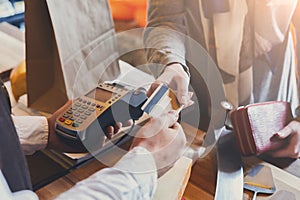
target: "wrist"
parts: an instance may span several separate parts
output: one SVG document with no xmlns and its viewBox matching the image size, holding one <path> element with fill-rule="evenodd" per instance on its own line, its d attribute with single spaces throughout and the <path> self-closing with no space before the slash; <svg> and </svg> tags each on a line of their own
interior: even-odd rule
<svg viewBox="0 0 300 200">
<path fill-rule="evenodd" d="M 146 140 L 144 139 L 140 139 L 140 141 L 137 141 L 137 138 L 133 144 L 132 143 L 131 149 L 139 148 L 139 147 L 144 149 L 148 151 L 150 153 L 152 153 L 156 151 L 157 149 L 154 144 L 150 143 Z"/>
<path fill-rule="evenodd" d="M 53 149 L 53 138 L 51 124 L 51 118 L 47 118 L 48 130 L 48 140 L 46 148 Z"/>
<path fill-rule="evenodd" d="M 168 67 L 176 71 L 183 72 L 185 72 L 188 77 L 190 77 L 190 75 L 189 68 L 185 65 L 179 62 L 173 62 L 166 65 L 166 68 L 168 68 Z"/>
</svg>

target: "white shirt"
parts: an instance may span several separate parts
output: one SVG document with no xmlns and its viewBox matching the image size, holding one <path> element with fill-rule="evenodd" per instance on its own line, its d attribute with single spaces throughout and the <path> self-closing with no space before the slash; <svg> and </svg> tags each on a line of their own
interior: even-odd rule
<svg viewBox="0 0 300 200">
<path fill-rule="evenodd" d="M 88 178 L 78 183 L 71 189 L 57 197 L 58 200 L 64 200 L 68 199 L 72 200 L 81 199 L 87 200 L 94 199 L 127 199 L 133 200 L 136 199 L 140 199 L 145 200 L 152 199 L 157 185 L 157 175 L 155 162 L 150 152 L 144 148 L 140 147 L 136 147 L 122 157 L 113 167 L 104 169 L 97 172 Z M 48 127 L 46 117 L 25 116 L 27 117 L 11 116 L 15 124 L 17 132 L 20 138 L 21 145 L 25 152 L 26 153 L 32 153 L 38 150 L 45 148 L 47 144 L 48 134 Z M 8 199 L 11 200 L 22 199 L 8 190 Z M 35 194 L 31 193 L 32 198 L 27 200 L 34 200 L 37 198 Z M 27 196 L 31 191 L 26 191 Z"/>
<path fill-rule="evenodd" d="M 153 198 L 156 185 L 157 176 L 155 164 L 153 158 L 146 149 L 140 147 L 136 147 L 125 155 L 114 167 L 101 170 L 85 180 L 78 183 L 72 188 L 58 197 L 57 200 L 92 200 L 99 199 L 104 200 L 108 199 L 140 200 L 149 200 Z"/>
<path fill-rule="evenodd" d="M 36 151 L 46 148 L 48 140 L 48 123 L 46 117 L 40 116 L 17 116 L 11 115 L 18 135 L 20 140 L 21 146 L 25 154 L 28 155 L 32 154 Z"/>
</svg>

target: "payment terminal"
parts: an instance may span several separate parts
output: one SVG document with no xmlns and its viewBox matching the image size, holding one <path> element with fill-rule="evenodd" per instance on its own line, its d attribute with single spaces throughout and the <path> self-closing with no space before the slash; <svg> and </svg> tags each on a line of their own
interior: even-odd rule
<svg viewBox="0 0 300 200">
<path fill-rule="evenodd" d="M 92 138 L 95 133 L 100 131 L 104 134 L 109 126 L 114 126 L 118 122 L 124 122 L 130 119 L 137 120 L 143 115 L 142 106 L 147 99 L 146 92 L 144 88 L 133 89 L 118 83 L 100 83 L 97 87 L 86 94 L 74 100 L 72 104 L 56 119 L 56 132 L 63 137 L 73 140 L 79 140 L 85 141 L 88 137 Z"/>
</svg>

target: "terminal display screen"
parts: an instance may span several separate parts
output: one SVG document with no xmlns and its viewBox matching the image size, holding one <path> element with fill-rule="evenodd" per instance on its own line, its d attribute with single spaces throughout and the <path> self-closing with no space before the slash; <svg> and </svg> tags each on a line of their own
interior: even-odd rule
<svg viewBox="0 0 300 200">
<path fill-rule="evenodd" d="M 111 99 L 113 94 L 112 92 L 99 88 L 97 88 L 93 90 L 86 95 L 88 97 L 92 99 L 94 99 L 101 102 L 105 102 Z"/>
</svg>

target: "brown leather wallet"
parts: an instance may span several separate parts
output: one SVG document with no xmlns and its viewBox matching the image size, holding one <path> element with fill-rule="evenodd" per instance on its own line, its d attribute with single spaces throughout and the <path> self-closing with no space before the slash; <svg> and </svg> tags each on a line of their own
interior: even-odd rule
<svg viewBox="0 0 300 200">
<path fill-rule="evenodd" d="M 273 101 L 271 102 L 267 102 L 252 104 L 246 106 L 240 107 L 236 109 L 231 112 L 230 116 L 234 131 L 236 135 L 237 141 L 242 154 L 246 156 L 253 155 L 258 155 L 270 150 L 278 148 L 284 143 L 278 140 L 272 140 L 272 138 L 276 132 L 280 130 L 289 123 L 292 119 L 290 104 L 286 102 L 278 101 Z"/>
</svg>

